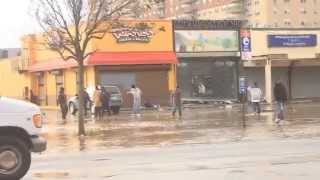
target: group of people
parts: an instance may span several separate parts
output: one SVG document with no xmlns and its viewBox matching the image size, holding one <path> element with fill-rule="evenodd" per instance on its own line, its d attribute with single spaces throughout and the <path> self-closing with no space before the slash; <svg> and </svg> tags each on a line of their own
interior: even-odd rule
<svg viewBox="0 0 320 180">
<path fill-rule="evenodd" d="M 95 117 L 99 120 L 103 118 L 105 112 L 107 112 L 109 116 L 111 115 L 110 104 L 110 95 L 105 88 L 97 85 L 93 94 L 93 98 L 92 102 L 88 94 L 84 89 L 84 93 L 85 117 L 87 114 L 87 110 L 88 105 L 93 103 L 94 107 L 94 113 Z M 287 93 L 285 86 L 280 81 L 276 81 L 273 92 L 276 103 L 276 111 L 275 122 L 279 123 L 280 121 L 284 119 L 284 107 L 286 102 L 288 98 Z M 247 96 L 249 102 L 253 108 L 255 113 L 260 114 L 261 112 L 261 108 L 260 104 L 263 99 L 263 94 L 261 89 L 259 88 L 258 83 L 254 83 L 253 87 L 248 86 L 247 92 Z M 132 95 L 132 111 L 134 115 L 140 116 L 141 112 L 141 100 L 142 92 L 139 88 L 134 85 L 132 85 L 130 90 L 126 93 Z M 175 90 L 172 94 L 171 99 L 173 107 L 172 111 L 172 115 L 174 116 L 178 110 L 180 116 L 182 116 L 182 110 L 181 91 L 178 85 Z M 61 88 L 59 93 L 58 100 L 57 100 L 60 107 L 63 119 L 67 119 L 66 118 L 68 111 L 68 105 L 67 96 L 65 95 L 64 88 Z M 75 107 L 72 113 L 74 115 L 77 113 L 78 107 Z"/>
<path fill-rule="evenodd" d="M 94 111 L 94 115 L 97 119 L 101 120 L 103 117 L 105 112 L 107 112 L 109 116 L 111 115 L 110 104 L 110 98 L 111 96 L 109 92 L 102 86 L 96 86 L 96 88 L 93 94 L 93 99 Z"/>
<path fill-rule="evenodd" d="M 88 104 L 94 104 L 94 114 L 95 118 L 99 120 L 103 118 L 105 111 L 111 116 L 110 103 L 110 95 L 105 88 L 100 86 L 97 85 L 93 94 L 92 102 L 89 95 L 84 89 L 84 96 L 85 116 L 87 116 L 87 110 Z M 132 85 L 130 89 L 127 93 L 132 96 L 132 111 L 134 115 L 139 116 L 141 115 L 141 109 L 142 91 L 136 85 Z M 172 98 L 173 109 L 172 113 L 174 117 L 178 110 L 180 116 L 182 116 L 182 110 L 181 91 L 178 85 L 176 89 L 172 94 Z M 68 111 L 68 101 L 65 92 L 64 88 L 61 88 L 58 97 L 57 101 L 61 111 L 62 117 L 65 121 Z M 73 108 L 73 112 L 70 114 L 76 115 L 79 108 L 79 102 L 75 103 L 76 107 Z M 76 95 L 76 99 L 78 102 L 78 95 Z"/>
<path fill-rule="evenodd" d="M 281 81 L 279 79 L 275 84 L 273 91 L 275 102 L 276 100 L 276 107 L 275 122 L 278 123 L 282 120 L 284 120 L 284 106 L 288 99 L 287 95 L 287 91 L 285 87 Z M 247 95 L 249 103 L 251 104 L 253 108 L 255 113 L 260 114 L 261 110 L 260 104 L 262 100 L 262 95 L 263 95 L 261 90 L 258 86 L 258 83 L 254 83 L 254 86 L 252 87 L 249 86 L 247 90 Z"/>
<path fill-rule="evenodd" d="M 94 113 L 96 114 L 94 114 L 97 119 L 102 119 L 105 111 L 110 115 L 111 115 L 110 106 L 109 107 L 110 98 L 110 94 L 106 91 L 104 87 L 96 86 L 96 88 L 93 95 L 93 100 L 91 101 L 90 97 L 87 91 L 85 90 L 83 91 L 84 99 L 84 114 L 86 117 L 88 113 L 88 109 L 90 112 L 91 108 L 91 105 L 94 105 L 95 108 Z M 62 117 L 65 120 L 69 110 L 67 96 L 66 96 L 64 88 L 60 88 L 60 89 L 57 101 L 61 111 Z M 76 94 L 75 99 L 73 110 L 71 114 L 75 116 L 79 109 L 79 98 L 78 94 Z"/>
</svg>

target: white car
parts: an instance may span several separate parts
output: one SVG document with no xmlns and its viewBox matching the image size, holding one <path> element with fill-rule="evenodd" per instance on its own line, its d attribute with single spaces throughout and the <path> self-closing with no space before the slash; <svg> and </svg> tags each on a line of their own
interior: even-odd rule
<svg viewBox="0 0 320 180">
<path fill-rule="evenodd" d="M 31 152 L 41 152 L 45 151 L 47 145 L 46 140 L 40 137 L 42 127 L 43 119 L 43 115 L 41 112 L 39 107 L 33 104 L 23 101 L 11 99 L 10 98 L 0 97 L 0 179 L 9 180 L 13 180 L 22 178 L 26 174 L 30 167 L 31 161 Z"/>
<path fill-rule="evenodd" d="M 122 105 L 123 101 L 122 95 L 120 90 L 119 87 L 109 85 L 111 86 L 103 86 L 108 93 L 110 93 L 110 99 L 109 104 L 111 111 L 115 114 L 119 114 L 121 105 Z M 76 96 L 72 96 L 68 101 L 69 112 L 72 113 L 74 109 L 79 109 L 79 104 L 78 97 Z M 94 110 L 93 105 L 92 103 L 88 103 L 86 107 L 87 107 L 87 110 L 90 110 L 93 114 Z M 93 94 L 94 93 L 89 93 L 90 98 L 92 101 L 92 98 Z"/>
</svg>

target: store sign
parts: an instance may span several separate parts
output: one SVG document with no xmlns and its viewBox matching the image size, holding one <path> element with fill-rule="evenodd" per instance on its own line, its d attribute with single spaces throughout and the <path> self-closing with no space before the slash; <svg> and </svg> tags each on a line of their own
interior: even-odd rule
<svg viewBox="0 0 320 180">
<path fill-rule="evenodd" d="M 240 34 L 241 40 L 241 54 L 242 60 L 250 60 L 252 57 L 251 40 L 250 30 L 249 32 L 249 30 L 241 30 Z"/>
<path fill-rule="evenodd" d="M 117 28 L 112 30 L 112 33 L 114 37 L 117 41 L 118 43 L 133 42 L 139 42 L 146 43 L 150 42 L 153 35 L 154 34 L 152 30 L 148 28 L 143 29 L 132 27 L 124 27 L 122 28 Z"/>
<path fill-rule="evenodd" d="M 246 81 L 248 81 L 247 77 L 242 76 L 240 77 L 239 78 L 239 91 L 240 95 L 245 95 L 248 87 L 248 82 Z"/>
<path fill-rule="evenodd" d="M 313 34 L 296 34 L 294 35 L 268 35 L 268 47 L 313 47 L 317 45 L 317 35 Z"/>
<path fill-rule="evenodd" d="M 175 30 L 175 46 L 176 52 L 183 53 L 209 52 L 234 52 L 239 51 L 239 46 L 238 31 L 228 30 L 214 30 L 210 31 L 204 30 Z"/>
</svg>

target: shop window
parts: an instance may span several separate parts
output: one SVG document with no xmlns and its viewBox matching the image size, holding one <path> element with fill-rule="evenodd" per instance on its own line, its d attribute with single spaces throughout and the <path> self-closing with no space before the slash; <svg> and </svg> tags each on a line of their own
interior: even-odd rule
<svg viewBox="0 0 320 180">
<path fill-rule="evenodd" d="M 184 61 L 185 66 L 178 66 L 178 82 L 182 89 L 183 97 L 188 98 L 207 98 L 221 99 L 232 98 L 236 97 L 237 92 L 236 87 L 237 78 L 236 73 L 236 62 L 227 60 L 226 59 L 222 60 L 202 59 L 204 60 L 188 60 Z"/>
</svg>

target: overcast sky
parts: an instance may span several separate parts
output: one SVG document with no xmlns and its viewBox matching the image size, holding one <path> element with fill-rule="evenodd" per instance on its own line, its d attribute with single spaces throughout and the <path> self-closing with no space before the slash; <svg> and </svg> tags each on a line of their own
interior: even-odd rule
<svg viewBox="0 0 320 180">
<path fill-rule="evenodd" d="M 23 34 L 35 32 L 37 28 L 36 27 L 37 23 L 31 15 L 33 14 L 29 12 L 31 9 L 30 0 L 3 0 L 0 7 L 0 21 L 1 25 L 0 32 L 0 48 L 5 48 L 20 47 L 20 38 Z"/>
</svg>

